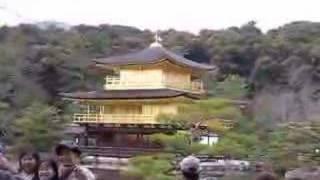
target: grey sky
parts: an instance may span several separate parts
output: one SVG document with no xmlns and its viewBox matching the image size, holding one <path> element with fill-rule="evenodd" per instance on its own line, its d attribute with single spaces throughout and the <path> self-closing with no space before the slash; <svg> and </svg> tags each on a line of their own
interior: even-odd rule
<svg viewBox="0 0 320 180">
<path fill-rule="evenodd" d="M 201 29 L 217 29 L 226 28 L 232 26 L 239 26 L 251 20 L 258 21 L 258 26 L 265 30 L 277 27 L 286 23 L 299 20 L 320 21 L 320 0 L 0 0 L 0 24 L 6 24 L 13 25 L 22 22 L 34 22 L 50 20 L 59 21 L 74 25 L 77 24 L 91 24 L 95 25 L 105 23 L 135 26 L 142 29 L 148 28 L 152 30 L 174 28 L 178 30 L 185 30 L 193 32 L 197 32 Z"/>
</svg>

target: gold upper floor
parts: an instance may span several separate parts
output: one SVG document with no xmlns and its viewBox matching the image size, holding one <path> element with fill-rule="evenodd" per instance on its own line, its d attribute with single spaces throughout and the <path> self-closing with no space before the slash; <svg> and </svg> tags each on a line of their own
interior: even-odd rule
<svg viewBox="0 0 320 180">
<path fill-rule="evenodd" d="M 151 101 L 137 101 L 133 102 L 129 101 L 119 102 L 121 101 L 110 102 L 104 101 L 82 102 L 79 109 L 78 113 L 75 113 L 73 117 L 73 123 L 82 124 L 133 124 L 137 125 L 150 124 L 156 125 L 157 124 L 165 124 L 164 122 L 158 121 L 158 117 L 162 114 L 166 114 L 170 116 L 174 116 L 179 112 L 178 108 L 180 104 L 176 101 L 183 101 L 183 99 L 165 99 L 167 100 Z M 214 118 L 209 121 L 215 122 L 227 128 L 233 127 L 233 120 L 229 120 Z M 202 121 L 199 118 L 198 121 Z"/>
<path fill-rule="evenodd" d="M 108 90 L 113 90 L 136 89 L 172 89 L 194 93 L 203 93 L 205 92 L 202 79 L 204 73 L 200 71 L 197 72 L 189 68 L 176 65 L 171 63 L 167 61 L 163 61 L 160 63 L 148 65 L 135 65 L 127 66 L 113 67 L 114 73 L 115 74 L 106 76 L 105 80 L 105 84 L 104 88 Z"/>
<path fill-rule="evenodd" d="M 178 108 L 178 103 L 176 102 L 179 98 L 159 100 L 143 101 L 144 100 L 136 101 L 95 101 L 91 102 L 89 101 L 81 103 L 80 107 L 79 112 L 74 114 L 74 123 L 101 123 L 108 124 L 112 123 L 121 124 L 160 124 L 157 121 L 157 116 L 160 114 L 177 114 Z"/>
</svg>

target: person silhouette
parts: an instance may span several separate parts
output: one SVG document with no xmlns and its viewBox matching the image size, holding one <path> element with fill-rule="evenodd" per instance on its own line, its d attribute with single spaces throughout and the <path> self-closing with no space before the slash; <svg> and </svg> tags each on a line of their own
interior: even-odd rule
<svg viewBox="0 0 320 180">
<path fill-rule="evenodd" d="M 200 160 L 194 156 L 192 155 L 185 157 L 180 163 L 180 169 L 182 172 L 183 178 L 186 180 L 199 180 L 200 170 Z"/>
</svg>

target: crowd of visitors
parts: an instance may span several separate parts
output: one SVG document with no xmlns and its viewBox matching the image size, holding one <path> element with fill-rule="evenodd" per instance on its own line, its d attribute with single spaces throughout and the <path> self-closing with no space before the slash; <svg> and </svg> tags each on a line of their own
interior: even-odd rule
<svg viewBox="0 0 320 180">
<path fill-rule="evenodd" d="M 180 168 L 184 180 L 199 180 L 200 178 L 201 169 L 200 165 L 200 161 L 199 159 L 192 155 L 189 156 L 184 158 L 180 163 Z M 271 172 L 273 171 L 269 168 L 260 164 L 258 164 L 256 168 L 257 176 L 253 179 L 258 180 L 278 180 L 278 179 L 274 173 Z"/>
<path fill-rule="evenodd" d="M 2 148 L 0 148 L 0 180 L 96 180 L 95 175 L 87 168 L 81 165 L 80 156 L 81 156 L 81 152 L 77 145 L 72 144 L 68 143 L 59 143 L 55 148 L 54 154 L 51 158 L 47 159 L 41 159 L 40 155 L 36 152 L 28 150 L 20 154 L 18 161 L 18 166 L 17 168 L 7 160 L 7 159 Z"/>
<path fill-rule="evenodd" d="M 0 180 L 96 180 L 95 175 L 87 168 L 81 165 L 81 152 L 77 145 L 66 143 L 60 143 L 55 147 L 53 155 L 51 158 L 42 159 L 38 153 L 34 151 L 28 150 L 20 154 L 18 161 L 18 166 L 16 167 L 9 162 L 4 152 L 4 148 L 0 146 Z M 200 160 L 193 155 L 186 157 L 180 162 L 180 169 L 184 180 L 199 180 L 201 171 Z M 255 180 L 276 180 L 278 179 L 271 169 L 258 163 L 255 168 L 257 173 Z M 287 178 L 291 180 L 302 179 L 296 178 Z"/>
</svg>

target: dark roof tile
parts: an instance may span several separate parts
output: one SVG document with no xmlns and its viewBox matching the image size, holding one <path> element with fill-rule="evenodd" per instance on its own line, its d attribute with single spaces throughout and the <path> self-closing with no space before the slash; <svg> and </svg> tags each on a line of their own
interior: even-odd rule
<svg viewBox="0 0 320 180">
<path fill-rule="evenodd" d="M 118 56 L 114 56 L 106 58 L 95 59 L 94 61 L 98 64 L 115 65 L 132 65 L 151 64 L 156 63 L 162 60 L 168 60 L 175 64 L 176 64 L 202 70 L 214 70 L 215 66 L 204 64 L 198 63 L 194 61 L 187 59 L 182 56 L 180 56 L 168 50 L 161 46 L 156 46 L 158 47 L 149 47 L 137 52 L 127 54 Z"/>
<path fill-rule="evenodd" d="M 66 93 L 62 93 L 59 95 L 65 98 L 76 99 L 89 99 L 102 100 L 133 99 L 143 99 L 164 98 L 169 98 L 183 96 L 188 97 L 194 99 L 200 99 L 199 95 L 188 93 L 186 92 L 167 89 L 152 89 L 148 90 L 108 90 L 100 91 L 82 92 Z"/>
</svg>

